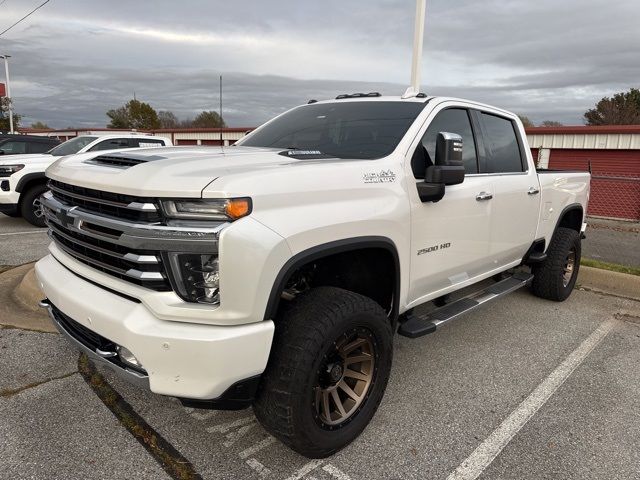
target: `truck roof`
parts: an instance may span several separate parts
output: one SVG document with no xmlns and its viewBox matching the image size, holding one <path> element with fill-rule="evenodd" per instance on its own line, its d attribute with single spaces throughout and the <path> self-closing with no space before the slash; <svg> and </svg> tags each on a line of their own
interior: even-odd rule
<svg viewBox="0 0 640 480">
<path fill-rule="evenodd" d="M 435 100 L 439 102 L 448 101 L 458 102 L 475 105 L 480 108 L 486 108 L 501 112 L 506 115 L 514 116 L 514 113 L 498 107 L 472 100 L 454 97 L 440 96 L 431 96 L 424 94 L 419 94 L 419 96 L 415 96 L 404 98 L 402 96 L 363 94 L 344 94 L 332 99 L 311 101 L 307 104 L 313 104 L 349 102 L 410 102 L 427 103 Z"/>
</svg>

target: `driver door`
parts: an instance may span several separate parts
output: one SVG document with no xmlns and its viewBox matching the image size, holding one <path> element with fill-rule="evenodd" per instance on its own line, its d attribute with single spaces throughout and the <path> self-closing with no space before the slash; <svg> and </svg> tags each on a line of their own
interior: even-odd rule
<svg viewBox="0 0 640 480">
<path fill-rule="evenodd" d="M 494 268 L 490 259 L 490 233 L 491 203 L 481 198 L 494 194 L 491 177 L 478 174 L 479 156 L 483 156 L 482 147 L 478 148 L 470 111 L 461 107 L 449 108 L 444 107 L 438 111 L 429 123 L 420 143 L 413 152 L 411 159 L 411 168 L 416 182 L 424 181 L 424 169 L 435 160 L 436 137 L 440 131 L 459 134 L 463 140 L 463 160 L 466 172 L 464 182 L 457 185 L 446 186 L 444 196 L 439 202 L 421 202 L 417 195 L 411 195 L 411 278 L 409 296 L 410 307 L 438 297 L 465 285 L 473 283 L 473 279 Z"/>
</svg>

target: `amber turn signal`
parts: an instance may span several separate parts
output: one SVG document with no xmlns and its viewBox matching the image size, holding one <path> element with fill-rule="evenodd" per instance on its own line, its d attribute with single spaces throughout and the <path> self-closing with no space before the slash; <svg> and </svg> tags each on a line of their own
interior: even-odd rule
<svg viewBox="0 0 640 480">
<path fill-rule="evenodd" d="M 232 199 L 226 204 L 225 211 L 228 217 L 234 220 L 238 219 L 247 215 L 251 212 L 251 204 L 250 199 L 246 198 L 240 198 L 236 199 Z"/>
</svg>

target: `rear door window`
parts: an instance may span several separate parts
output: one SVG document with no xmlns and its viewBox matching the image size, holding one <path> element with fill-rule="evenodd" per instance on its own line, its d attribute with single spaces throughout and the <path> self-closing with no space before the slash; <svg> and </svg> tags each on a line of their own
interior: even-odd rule
<svg viewBox="0 0 640 480">
<path fill-rule="evenodd" d="M 131 147 L 136 148 L 145 148 L 165 146 L 163 140 L 159 139 L 136 138 L 129 139 Z"/>
<path fill-rule="evenodd" d="M 127 138 L 113 138 L 115 139 L 110 139 L 102 141 L 92 147 L 91 147 L 89 151 L 93 151 L 110 150 L 116 149 L 131 148 Z"/>
<path fill-rule="evenodd" d="M 483 132 L 483 137 L 486 154 L 486 164 L 483 169 L 483 173 L 511 173 L 524 171 L 522 157 L 514 122 L 508 119 L 487 113 L 481 113 Z"/>
</svg>

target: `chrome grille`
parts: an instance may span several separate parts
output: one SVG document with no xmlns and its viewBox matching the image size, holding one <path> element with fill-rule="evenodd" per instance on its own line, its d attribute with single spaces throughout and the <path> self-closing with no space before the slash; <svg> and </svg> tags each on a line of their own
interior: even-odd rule
<svg viewBox="0 0 640 480">
<path fill-rule="evenodd" d="M 156 203 L 153 199 L 101 191 L 68 184 L 50 179 L 48 185 L 54 197 L 61 202 L 66 204 L 80 207 L 87 211 L 102 215 L 106 215 L 123 219 L 145 222 L 160 222 L 162 219 Z"/>
<path fill-rule="evenodd" d="M 66 253 L 82 263 L 121 279 L 157 291 L 170 291 L 171 286 L 159 252 L 149 249 L 134 248 L 118 244 L 123 231 L 87 221 L 76 222 L 72 219 L 67 221 L 48 205 L 45 198 L 43 207 L 49 230 L 49 235 L 58 247 Z M 66 207 L 77 208 L 95 215 L 114 217 L 122 217 L 139 222 L 152 223 L 148 221 L 161 219 L 158 211 L 140 211 L 140 205 L 154 205 L 153 200 L 93 190 L 66 184 L 51 180 L 49 184 L 53 198 Z"/>
<path fill-rule="evenodd" d="M 121 279 L 149 288 L 159 291 L 166 291 L 171 289 L 159 255 L 152 251 L 134 250 L 126 248 L 86 235 L 74 231 L 49 220 L 49 235 L 63 251 L 72 256 L 77 260 L 92 267 Z"/>
</svg>

